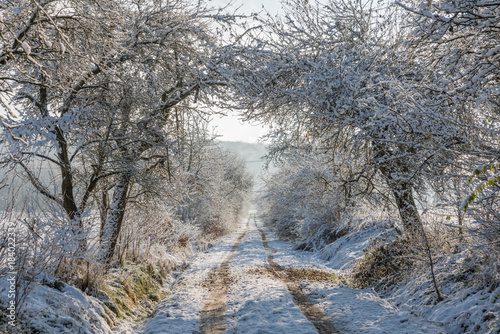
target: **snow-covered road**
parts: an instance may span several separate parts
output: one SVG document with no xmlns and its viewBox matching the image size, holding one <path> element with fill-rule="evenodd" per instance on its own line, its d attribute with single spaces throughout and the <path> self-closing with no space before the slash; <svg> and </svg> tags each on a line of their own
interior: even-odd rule
<svg viewBox="0 0 500 334">
<path fill-rule="evenodd" d="M 141 331 L 148 334 L 161 333 L 181 334 L 186 333 L 336 333 L 445 333 L 439 325 L 402 312 L 380 298 L 370 290 L 355 290 L 326 281 L 296 281 L 287 276 L 287 268 L 314 268 L 330 273 L 336 272 L 327 267 L 328 263 L 317 259 L 310 253 L 293 250 L 290 243 L 279 241 L 254 218 L 250 217 L 244 221 L 240 229 L 217 243 L 206 252 L 198 255 L 191 265 L 179 278 L 172 294 L 160 304 L 152 319 L 142 326 Z"/>
</svg>

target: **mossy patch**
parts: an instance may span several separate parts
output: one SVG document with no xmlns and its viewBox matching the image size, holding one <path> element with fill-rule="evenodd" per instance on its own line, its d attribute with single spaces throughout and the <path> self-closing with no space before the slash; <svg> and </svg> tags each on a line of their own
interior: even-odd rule
<svg viewBox="0 0 500 334">
<path fill-rule="evenodd" d="M 154 304 L 160 301 L 167 293 L 162 289 L 164 279 L 169 272 L 163 268 L 157 268 L 151 264 L 140 266 L 132 264 L 127 265 L 112 272 L 99 292 L 99 296 L 108 309 L 115 314 L 117 318 L 128 318 L 139 319 L 148 316 L 153 310 Z"/>
</svg>

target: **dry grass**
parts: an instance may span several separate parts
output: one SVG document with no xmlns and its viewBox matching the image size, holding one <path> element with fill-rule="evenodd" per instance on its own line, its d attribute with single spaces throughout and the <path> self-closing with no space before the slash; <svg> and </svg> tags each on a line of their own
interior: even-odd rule
<svg viewBox="0 0 500 334">
<path fill-rule="evenodd" d="M 297 282 L 298 281 L 305 280 L 315 282 L 320 282 L 332 284 L 339 284 L 337 283 L 347 284 L 347 279 L 344 277 L 327 271 L 311 268 L 296 268 L 282 267 L 279 271 L 275 271 L 270 267 L 257 267 L 257 268 L 248 269 L 247 273 L 254 275 L 264 275 L 272 278 L 277 276 L 284 279 Z"/>
<path fill-rule="evenodd" d="M 205 279 L 201 282 L 201 286 L 205 288 L 210 288 L 216 285 L 229 285 L 235 282 L 235 278 L 229 275 L 223 275 L 218 271 L 211 271 Z"/>
</svg>

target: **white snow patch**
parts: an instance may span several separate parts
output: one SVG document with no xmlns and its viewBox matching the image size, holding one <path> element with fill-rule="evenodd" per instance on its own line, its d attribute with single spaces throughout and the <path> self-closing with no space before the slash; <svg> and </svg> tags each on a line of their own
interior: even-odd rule
<svg viewBox="0 0 500 334">
<path fill-rule="evenodd" d="M 319 283 L 305 283 L 304 286 L 311 290 L 311 296 L 324 307 L 328 315 L 332 317 L 333 322 L 341 332 L 348 333 L 376 334 L 383 333 L 414 334 L 421 333 L 430 333 L 434 334 L 445 333 L 444 328 L 438 323 L 431 322 L 422 318 L 418 318 L 406 312 L 400 310 L 386 300 L 382 299 L 373 291 L 366 289 L 353 289 L 335 285 L 332 287 L 327 287 L 323 284 Z"/>
<path fill-rule="evenodd" d="M 144 333 L 152 334 L 161 333 L 197 333 L 200 324 L 199 319 L 200 312 L 204 305 L 204 301 L 208 295 L 206 289 L 199 286 L 199 279 L 192 277 L 188 274 L 185 279 L 191 283 L 189 285 L 184 282 L 178 283 L 180 284 L 174 292 L 172 297 L 162 302 L 154 316 L 144 327 Z"/>
<path fill-rule="evenodd" d="M 201 286 L 211 269 L 218 267 L 228 254 L 236 240 L 242 232 L 242 228 L 232 234 L 216 242 L 213 247 L 204 252 L 198 253 L 189 267 L 184 273 L 176 273 L 178 277 L 174 285 L 171 295 L 161 302 L 152 319 L 145 324 L 143 331 L 148 334 L 166 333 L 185 334 L 198 333 L 200 324 L 200 314 L 202 309 L 209 294 L 207 289 Z"/>
<path fill-rule="evenodd" d="M 98 300 L 92 297 L 84 295 L 81 291 L 73 287 L 66 285 L 59 290 L 48 286 L 40 284 L 34 288 L 27 297 L 22 309 L 23 319 L 27 319 L 27 326 L 32 332 L 43 333 L 80 333 L 84 334 L 105 333 L 111 333 L 111 329 L 106 320 L 105 312 Z M 6 286 L 5 281 L 3 278 L 0 282 L 0 293 L 3 297 Z"/>
<path fill-rule="evenodd" d="M 385 333 L 446 333 L 441 324 L 413 316 L 407 311 L 402 311 L 387 300 L 381 298 L 374 291 L 367 289 L 353 289 L 334 284 L 330 285 L 315 282 L 301 281 L 302 286 L 311 291 L 310 297 L 323 307 L 327 315 L 332 319 L 332 323 L 343 333 L 362 333 L 366 334 Z M 265 229 L 269 246 L 277 250 L 274 258 L 277 263 L 283 266 L 295 268 L 315 268 L 330 271 L 334 268 L 344 270 L 352 268 L 354 261 L 363 256 L 363 250 L 376 238 L 384 238 L 391 239 L 395 237 L 395 231 L 375 227 L 371 227 L 364 230 L 352 233 L 338 239 L 333 243 L 325 247 L 325 252 L 314 253 L 305 251 L 294 250 L 291 243 L 279 241 L 274 234 Z M 330 261 L 325 260 L 325 253 L 331 253 Z M 337 273 L 342 270 L 332 270 Z"/>
<path fill-rule="evenodd" d="M 334 242 L 324 247 L 318 254 L 320 258 L 328 261 L 327 266 L 332 269 L 347 270 L 352 269 L 356 261 L 360 259 L 364 256 L 363 250 L 368 247 L 371 242 L 376 239 L 382 238 L 388 242 L 392 240 L 397 236 L 394 230 L 380 229 L 375 227 L 371 227 L 367 229 L 350 233 L 345 236 L 338 239 Z"/>
<path fill-rule="evenodd" d="M 285 286 L 282 282 L 263 276 L 243 274 L 238 279 L 236 283 L 232 285 L 228 297 L 227 314 L 230 316 L 226 319 L 227 327 L 226 334 L 246 333 L 251 334 L 272 334 L 276 333 L 305 334 L 313 334 L 317 333 L 315 327 L 307 319 L 296 306 L 293 301 Z"/>
<path fill-rule="evenodd" d="M 262 244 L 260 232 L 252 224 L 250 229 L 239 245 L 239 251 L 230 262 L 231 274 L 234 278 L 234 282 L 230 287 L 227 299 L 227 316 L 226 320 L 227 334 L 245 333 L 254 334 L 295 333 L 299 334 L 318 333 L 314 327 L 295 305 L 284 283 L 266 276 L 250 274 L 247 270 L 268 265 L 266 252 Z"/>
<path fill-rule="evenodd" d="M 438 321 L 444 324 L 447 332 L 452 334 L 473 333 L 496 334 L 500 333 L 500 287 L 493 290 L 471 284 L 471 278 L 474 274 L 469 272 L 469 266 L 475 266 L 475 262 L 468 251 L 447 256 L 435 263 L 435 270 L 437 274 L 437 282 L 444 300 L 436 304 L 434 290 L 429 274 L 413 278 L 392 288 L 386 295 L 401 309 L 426 318 L 433 321 Z"/>
</svg>

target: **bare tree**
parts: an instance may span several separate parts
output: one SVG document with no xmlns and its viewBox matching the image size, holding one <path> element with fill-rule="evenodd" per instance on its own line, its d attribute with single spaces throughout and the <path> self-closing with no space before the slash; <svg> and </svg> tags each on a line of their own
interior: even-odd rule
<svg viewBox="0 0 500 334">
<path fill-rule="evenodd" d="M 288 4 L 288 11 L 282 20 L 263 20 L 263 27 L 244 47 L 255 52 L 245 57 L 235 57 L 234 62 L 243 69 L 234 80 L 242 85 L 242 104 L 249 110 L 245 115 L 250 119 L 254 118 L 272 123 L 276 131 L 273 137 L 287 147 L 303 141 L 310 142 L 312 148 L 331 153 L 337 161 L 355 165 L 345 184 L 361 183 L 367 185 L 367 193 L 376 188 L 383 192 L 383 184 L 369 182 L 381 175 L 389 190 L 386 198 L 398 208 L 404 228 L 411 233 L 416 233 L 414 226 L 422 225 L 414 196 L 415 192 L 423 191 L 428 177 L 440 175 L 450 160 L 458 155 L 455 149 L 469 143 L 465 127 L 443 107 L 438 92 L 421 88 L 423 81 L 436 79 L 438 75 L 421 64 L 416 56 L 405 54 L 404 31 L 398 30 L 399 14 L 396 7 L 377 7 L 377 2 L 344 2 L 308 3 L 293 1 Z"/>
<path fill-rule="evenodd" d="M 499 100 L 498 90 L 500 67 L 497 60 L 500 53 L 499 45 L 500 41 L 500 4 L 496 1 L 424 1 L 419 5 L 410 1 L 402 1 L 397 3 L 409 13 L 408 22 L 414 28 L 414 34 L 409 36 L 408 49 L 412 52 L 419 52 L 425 55 L 427 66 L 440 75 L 440 80 L 428 83 L 428 87 L 441 92 L 443 104 L 447 105 L 454 117 L 468 125 L 472 149 L 464 150 L 461 159 L 471 159 L 468 166 L 469 180 L 475 187 L 464 199 L 460 209 L 469 210 L 481 227 L 479 234 L 490 235 L 487 239 L 492 240 L 491 236 L 498 232 L 498 205 L 500 154 L 498 142 Z M 476 207 L 470 207 L 477 203 Z"/>
<path fill-rule="evenodd" d="M 215 54 L 217 37 L 211 30 L 210 25 L 227 18 L 198 3 L 179 1 L 143 1 L 123 4 L 114 2 L 85 4 L 74 1 L 56 1 L 26 2 L 18 10 L 8 6 L 2 9 L 0 69 L 1 100 L 8 113 L 2 117 L 3 134 L 2 141 L 8 148 L 2 153 L 4 165 L 17 166 L 31 182 L 34 188 L 50 200 L 61 206 L 74 226 L 73 230 L 80 245 L 75 256 L 81 257 L 86 249 L 85 227 L 82 218 L 89 206 L 89 200 L 99 189 L 113 190 L 102 226 L 102 260 L 108 265 L 113 255 L 125 210 L 131 182 L 141 183 L 155 167 L 168 163 L 169 151 L 177 139 L 168 135 L 179 129 L 177 107 L 192 105 L 210 94 L 223 93 L 211 57 Z M 58 166 L 60 172 L 56 180 L 61 189 L 55 193 L 33 171 L 33 167 L 42 162 Z"/>
</svg>

